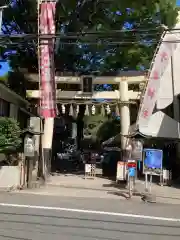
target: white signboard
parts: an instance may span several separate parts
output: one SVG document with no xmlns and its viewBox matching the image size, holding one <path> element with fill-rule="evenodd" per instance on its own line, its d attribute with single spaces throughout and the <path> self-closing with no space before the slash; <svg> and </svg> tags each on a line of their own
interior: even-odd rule
<svg viewBox="0 0 180 240">
<path fill-rule="evenodd" d="M 91 164 L 85 164 L 85 173 L 91 173 Z"/>
<path fill-rule="evenodd" d="M 28 137 L 26 139 L 25 137 L 24 146 L 24 155 L 28 157 L 33 157 L 35 154 L 35 149 L 34 140 L 32 138 Z"/>
<path fill-rule="evenodd" d="M 117 168 L 116 181 L 122 181 L 126 179 L 126 174 L 127 172 L 126 167 L 126 163 L 124 162 L 119 161 L 117 164 Z"/>
</svg>

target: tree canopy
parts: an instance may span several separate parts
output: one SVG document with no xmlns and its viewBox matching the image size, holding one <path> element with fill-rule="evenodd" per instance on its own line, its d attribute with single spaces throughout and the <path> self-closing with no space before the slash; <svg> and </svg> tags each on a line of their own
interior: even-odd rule
<svg viewBox="0 0 180 240">
<path fill-rule="evenodd" d="M 176 0 L 93 0 L 59 0 L 57 4 L 56 15 L 56 30 L 60 37 L 56 39 L 56 45 L 55 62 L 56 72 L 84 73 L 103 74 L 116 74 L 122 70 L 136 70 L 149 68 L 154 51 L 160 39 L 163 30 L 162 25 L 163 24 L 171 28 L 175 25 L 178 13 L 178 9 L 176 6 Z M 12 34 L 16 33 L 21 34 L 25 33 L 35 35 L 22 38 L 0 40 L 1 46 L 1 55 L 9 59 L 11 66 L 14 71 L 9 75 L 8 85 L 22 95 L 26 92 L 27 82 L 23 75 L 22 69 L 25 69 L 32 73 L 38 71 L 37 51 L 37 26 L 37 1 L 33 0 L 10 0 L 11 3 L 8 8 L 4 10 L 3 21 L 3 32 L 6 34 Z M 110 136 L 100 134 L 105 130 L 112 129 L 108 126 L 115 126 L 113 122 L 108 121 L 106 125 L 103 125 L 99 130 L 96 126 L 91 130 L 96 132 L 99 139 L 106 139 Z M 3 5 L 9 1 L 4 0 Z M 15 76 L 19 78 L 15 82 Z"/>
<path fill-rule="evenodd" d="M 141 68 L 148 68 L 155 48 L 160 38 L 162 30 L 161 23 L 171 27 L 176 23 L 177 13 L 176 0 L 140 0 L 136 1 L 130 0 L 123 1 L 117 0 L 97 0 L 91 1 L 87 0 L 61 0 L 57 2 L 56 19 L 56 28 L 61 37 L 56 42 L 56 52 L 55 59 L 56 71 L 65 72 L 88 72 L 100 74 L 111 72 L 116 73 L 122 70 L 135 70 Z M 4 10 L 3 25 L 3 29 L 4 33 L 24 33 L 33 34 L 37 33 L 37 8 L 36 1 L 32 0 L 17 0 L 12 4 L 8 8 Z M 9 56 L 12 69 L 25 68 L 30 72 L 37 72 L 37 38 L 29 38 L 13 40 L 10 45 L 6 42 L 1 49 L 2 54 L 7 51 L 15 50 L 15 54 Z"/>
</svg>

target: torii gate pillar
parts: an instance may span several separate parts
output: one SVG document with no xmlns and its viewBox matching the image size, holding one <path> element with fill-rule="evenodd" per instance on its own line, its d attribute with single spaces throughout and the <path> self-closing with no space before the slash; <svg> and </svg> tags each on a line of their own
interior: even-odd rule
<svg viewBox="0 0 180 240">
<path fill-rule="evenodd" d="M 128 81 L 127 83 L 126 79 L 122 79 L 119 86 L 120 87 L 119 92 L 120 90 L 120 102 L 121 100 L 120 109 L 120 118 L 121 134 L 121 149 L 124 150 L 126 149 L 127 141 L 127 137 L 124 136 L 127 135 L 128 135 L 130 124 L 130 114 L 129 103 L 128 86 Z"/>
</svg>

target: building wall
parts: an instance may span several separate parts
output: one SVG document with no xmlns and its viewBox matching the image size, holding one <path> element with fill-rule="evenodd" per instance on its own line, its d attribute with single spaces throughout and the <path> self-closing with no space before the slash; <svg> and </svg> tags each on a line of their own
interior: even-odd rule
<svg viewBox="0 0 180 240">
<path fill-rule="evenodd" d="M 9 116 L 9 117 L 13 118 L 17 120 L 18 118 L 18 106 L 14 105 L 15 104 L 10 103 Z"/>
</svg>

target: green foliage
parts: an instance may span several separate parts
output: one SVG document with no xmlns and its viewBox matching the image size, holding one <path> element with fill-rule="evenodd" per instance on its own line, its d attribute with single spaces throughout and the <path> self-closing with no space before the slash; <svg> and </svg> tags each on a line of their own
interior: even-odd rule
<svg viewBox="0 0 180 240">
<path fill-rule="evenodd" d="M 8 80 L 8 74 L 4 74 L 6 75 L 0 76 L 0 82 L 5 83 L 3 84 L 7 84 Z"/>
<path fill-rule="evenodd" d="M 118 121 L 114 119 L 110 119 L 106 121 L 99 127 L 99 128 L 97 132 L 97 139 L 101 142 L 105 141 L 114 136 L 120 133 L 120 125 L 119 121 Z"/>
<path fill-rule="evenodd" d="M 21 135 L 21 130 L 18 123 L 15 119 L 6 117 L 0 117 L 0 150 L 2 151 L 8 149 L 9 147 L 12 148 L 17 149 L 20 145 L 22 142 L 20 135 Z"/>
<path fill-rule="evenodd" d="M 26 77 L 25 76 L 22 71 L 16 70 L 18 71 L 11 71 L 4 75 L 5 76 L 0 76 L 0 82 L 2 83 L 18 94 L 25 98 L 26 96 L 26 87 L 28 86 L 28 82 Z"/>
<path fill-rule="evenodd" d="M 98 130 L 102 124 L 106 121 L 107 121 L 107 117 L 103 117 L 100 115 L 91 115 L 89 116 L 85 116 L 84 119 L 84 136 L 85 134 L 88 138 L 88 136 L 92 136 L 93 139 L 96 139 L 97 138 L 97 134 Z"/>
<path fill-rule="evenodd" d="M 56 45 L 55 64 L 56 72 L 70 72 L 71 75 L 76 72 L 103 75 L 109 74 L 113 75 L 122 70 L 140 70 L 142 65 L 146 70 L 150 65 L 154 51 L 161 36 L 162 30 L 160 27 L 161 23 L 171 27 L 175 26 L 178 10 L 176 4 L 176 0 L 141 0 L 135 1 L 131 0 L 121 1 L 120 0 L 106 1 L 97 0 L 91 1 L 59 0 L 57 4 L 56 17 L 56 25 L 57 33 L 64 33 L 60 40 L 56 39 Z M 13 45 L 8 45 L 8 41 L 2 41 L 0 52 L 2 54 L 8 50 L 15 50 L 16 54 L 9 56 L 10 64 L 14 72 L 8 78 L 8 86 L 22 96 L 25 96 L 25 92 L 28 87 L 27 79 L 22 76 L 21 71 L 25 69 L 31 73 L 37 73 L 38 69 L 37 52 L 37 37 L 31 38 L 13 40 Z M 4 10 L 3 21 L 3 29 L 4 33 L 9 34 L 13 32 L 20 33 L 37 34 L 37 1 L 31 0 L 16 0 L 16 5 L 12 4 L 8 8 Z M 133 29 L 141 29 L 146 30 L 140 33 L 136 31 L 130 32 L 122 32 L 126 23 L 130 23 Z"/>
<path fill-rule="evenodd" d="M 120 132 L 120 125 L 119 121 L 116 120 L 111 117 L 103 117 L 100 115 L 94 115 L 96 116 L 91 116 L 85 117 L 84 122 L 85 120 L 84 134 L 88 136 L 88 135 L 92 137 L 92 139 L 98 141 L 96 142 L 101 142 L 105 141 L 110 138 L 116 135 Z"/>
<path fill-rule="evenodd" d="M 177 13 L 176 0 L 142 0 L 136 1 L 130 0 L 122 1 L 118 0 L 110 1 L 98 1 L 100 0 L 90 1 L 60 0 L 57 5 L 56 18 L 56 25 L 57 33 L 64 32 L 64 38 L 57 42 L 57 53 L 55 57 L 55 63 L 57 71 L 82 72 L 86 71 L 93 72 L 97 72 L 101 74 L 108 72 L 116 72 L 122 70 L 131 70 L 139 69 L 142 65 L 148 69 L 154 51 L 161 34 L 162 29 L 158 28 L 155 32 L 150 30 L 160 26 L 161 23 L 171 27 L 176 23 Z M 37 33 L 37 8 L 36 1 L 32 0 L 16 0 L 17 4 L 16 7 L 10 7 L 5 10 L 4 19 L 4 23 L 5 33 L 15 31 L 19 33 Z M 37 39 L 31 40 L 27 38 L 26 42 L 22 40 L 22 44 L 19 43 L 12 48 L 18 51 L 16 55 L 11 57 L 11 65 L 13 69 L 26 68 L 31 72 L 37 72 L 38 67 L 37 62 Z M 117 32 L 112 34 L 112 30 L 122 30 L 126 22 L 131 23 L 134 29 L 145 29 L 144 33 L 126 32 Z M 70 32 L 72 37 L 78 32 L 97 32 L 97 34 L 88 34 L 73 38 L 68 38 L 67 36 Z M 83 47 L 76 45 L 66 44 L 69 43 L 77 43 L 81 43 Z M 152 39 L 154 44 L 142 44 L 142 42 L 146 43 Z M 116 45 L 110 45 L 109 42 L 117 42 Z M 117 44 L 124 41 L 124 44 Z M 90 42 L 93 44 L 84 44 Z"/>
</svg>

